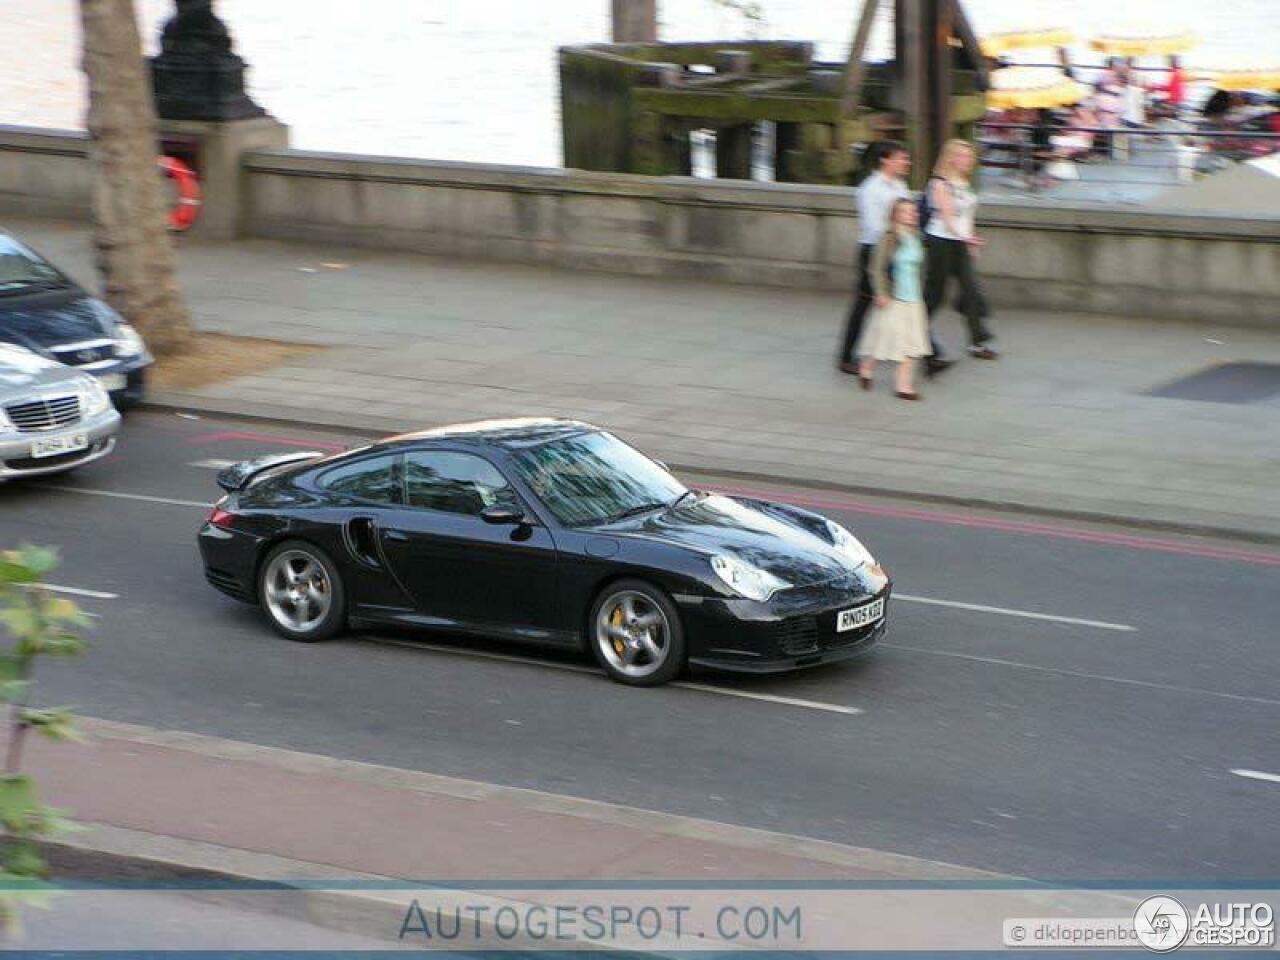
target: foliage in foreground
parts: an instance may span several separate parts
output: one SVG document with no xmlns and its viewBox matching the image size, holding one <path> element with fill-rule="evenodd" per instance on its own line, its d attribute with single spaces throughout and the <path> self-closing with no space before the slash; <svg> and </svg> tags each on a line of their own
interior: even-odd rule
<svg viewBox="0 0 1280 960">
<path fill-rule="evenodd" d="M 59 741 L 77 739 L 68 709 L 31 706 L 32 678 L 37 660 L 42 657 L 72 657 L 84 651 L 88 618 L 75 603 L 50 591 L 44 584 L 46 576 L 58 566 L 56 550 L 28 546 L 0 553 L 0 619 L 8 645 L 0 650 L 0 700 L 8 704 L 8 739 L 3 772 L 0 776 L 0 925 L 8 926 L 16 920 L 14 892 L 36 887 L 48 870 L 39 843 L 71 828 L 60 812 L 39 802 L 34 780 L 21 772 L 24 747 L 31 732 Z"/>
</svg>

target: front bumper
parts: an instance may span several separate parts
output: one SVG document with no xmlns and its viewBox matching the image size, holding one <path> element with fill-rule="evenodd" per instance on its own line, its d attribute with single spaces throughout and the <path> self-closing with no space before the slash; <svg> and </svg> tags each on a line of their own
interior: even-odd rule
<svg viewBox="0 0 1280 960">
<path fill-rule="evenodd" d="M 114 448 L 121 421 L 119 413 L 110 408 L 103 413 L 75 424 L 62 427 L 55 431 L 16 432 L 0 434 L 0 480 L 49 475 L 78 467 L 107 456 Z M 85 433 L 88 444 L 87 448 L 74 452 L 39 458 L 32 457 L 32 448 L 35 441 L 57 435 Z"/>
<path fill-rule="evenodd" d="M 139 403 L 146 397 L 146 370 L 154 362 L 148 353 L 135 356 L 115 359 L 110 363 L 77 368 L 95 376 L 102 381 L 117 408 L 124 409 Z"/>
<path fill-rule="evenodd" d="M 690 665 L 746 673 L 778 673 L 845 660 L 865 653 L 883 638 L 887 630 L 891 584 L 885 577 L 854 576 L 844 581 L 787 591 L 765 603 L 733 598 L 682 596 L 676 598 L 690 646 Z M 842 632 L 835 630 L 839 612 L 884 598 L 885 616 L 870 625 Z"/>
</svg>

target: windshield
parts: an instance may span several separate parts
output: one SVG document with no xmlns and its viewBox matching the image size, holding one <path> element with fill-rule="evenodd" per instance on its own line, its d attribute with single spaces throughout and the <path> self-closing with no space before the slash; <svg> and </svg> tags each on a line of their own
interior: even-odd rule
<svg viewBox="0 0 1280 960">
<path fill-rule="evenodd" d="M 64 282 L 57 270 L 37 255 L 10 237 L 0 234 L 0 293 L 15 292 L 33 287 L 63 286 Z"/>
<path fill-rule="evenodd" d="M 666 470 L 628 445 L 607 433 L 586 433 L 554 441 L 520 452 L 513 459 L 517 473 L 561 523 L 567 526 L 585 526 L 601 523 L 669 505 L 686 492 L 686 488 Z"/>
</svg>

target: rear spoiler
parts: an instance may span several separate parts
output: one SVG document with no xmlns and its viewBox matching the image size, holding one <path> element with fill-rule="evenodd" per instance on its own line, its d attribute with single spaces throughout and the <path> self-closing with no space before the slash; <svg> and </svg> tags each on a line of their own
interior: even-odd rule
<svg viewBox="0 0 1280 960">
<path fill-rule="evenodd" d="M 253 478 L 270 469 L 290 464 L 297 464 L 326 457 L 326 453 L 314 451 L 269 455 L 237 463 L 220 471 L 215 478 L 218 486 L 229 493 L 244 489 Z"/>
</svg>

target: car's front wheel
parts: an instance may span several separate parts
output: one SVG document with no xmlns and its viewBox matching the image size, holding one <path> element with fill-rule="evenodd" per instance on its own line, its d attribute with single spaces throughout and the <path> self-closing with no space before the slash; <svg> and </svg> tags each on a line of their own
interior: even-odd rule
<svg viewBox="0 0 1280 960">
<path fill-rule="evenodd" d="M 341 578 L 336 566 L 326 553 L 313 545 L 302 541 L 287 541 L 276 546 L 267 555 L 260 567 L 258 589 L 260 603 L 275 629 L 285 637 L 296 641 L 315 642 L 331 638 L 346 626 L 346 600 Z"/>
<path fill-rule="evenodd" d="M 686 648 L 682 626 L 675 605 L 662 591 L 642 581 L 626 580 L 612 584 L 601 593 L 593 606 L 589 621 L 593 654 L 611 678 L 622 683 L 639 686 L 658 685 L 674 679 L 686 666 Z"/>
</svg>

